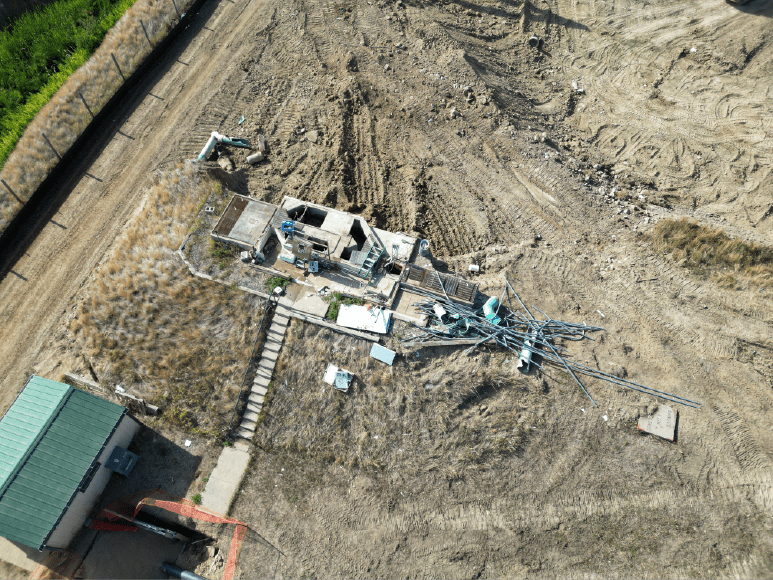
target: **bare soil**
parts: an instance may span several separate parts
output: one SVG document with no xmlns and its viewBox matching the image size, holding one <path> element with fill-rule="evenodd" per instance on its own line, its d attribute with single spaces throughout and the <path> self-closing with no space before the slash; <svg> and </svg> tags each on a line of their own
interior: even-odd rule
<svg viewBox="0 0 773 580">
<path fill-rule="evenodd" d="M 160 64 L 146 86 L 58 194 L 62 204 L 42 213 L 0 285 L 0 398 L 6 408 L 32 370 L 53 378 L 79 364 L 62 317 L 88 293 L 94 271 L 139 203 L 151 172 L 197 155 L 211 130 L 252 139 L 262 132 L 269 140 L 268 160 L 251 168 L 242 149 L 228 152 L 236 167 L 227 180 L 229 187 L 277 203 L 286 194 L 360 213 L 377 226 L 429 238 L 436 265 L 464 274 L 476 262 L 482 291 L 498 296 L 507 271 L 525 300 L 557 318 L 605 326 L 599 340 L 569 347 L 575 359 L 702 402 L 702 410 L 681 409 L 676 444 L 639 434 L 635 420 L 657 402 L 605 384 L 587 383 L 600 406 L 598 410 L 559 373 L 522 380 L 500 352 L 480 352 L 467 359 L 456 351 L 404 352 L 383 384 L 358 344 L 313 336 L 332 358 L 345 352 L 365 386 L 315 409 L 322 383 L 299 341 L 285 351 L 262 429 L 323 432 L 342 406 L 354 421 L 330 429 L 324 450 L 258 433 L 259 448 L 234 511 L 254 528 L 240 564 L 241 577 L 609 576 L 638 577 L 770 576 L 773 569 L 771 482 L 773 471 L 771 308 L 769 290 L 753 286 L 731 289 L 697 276 L 652 247 L 646 234 L 661 218 L 686 216 L 723 228 L 730 236 L 770 245 L 771 65 L 770 0 L 756 0 L 740 8 L 723 2 L 451 2 L 446 3 L 240 0 L 207 5 L 176 51 Z M 532 422 L 515 450 L 454 465 L 455 449 L 447 442 L 466 427 L 484 431 L 513 421 L 517 404 Z M 474 407 L 442 410 L 425 387 L 438 373 L 449 389 L 482 366 L 510 378 Z M 400 398 L 414 392 L 425 402 L 424 421 L 448 416 L 430 443 L 400 419 Z M 305 422 L 289 421 L 288 405 L 304 390 L 309 393 Z M 366 429 L 369 453 L 383 464 L 351 461 Z M 411 444 L 409 460 L 402 461 L 393 450 Z M 526 43 L 533 33 L 543 40 L 536 50 Z M 384 432 L 383 452 L 371 438 Z"/>
</svg>

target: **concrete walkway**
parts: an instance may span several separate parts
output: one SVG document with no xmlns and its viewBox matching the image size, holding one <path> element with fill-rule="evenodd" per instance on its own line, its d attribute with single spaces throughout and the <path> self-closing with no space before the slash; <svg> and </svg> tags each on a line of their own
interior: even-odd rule
<svg viewBox="0 0 773 580">
<path fill-rule="evenodd" d="M 202 494 L 202 505 L 219 513 L 228 514 L 231 503 L 240 485 L 249 463 L 250 455 L 250 445 L 257 426 L 257 421 L 259 417 L 289 321 L 291 309 L 295 299 L 295 294 L 283 296 L 278 302 L 274 312 L 253 384 L 249 395 L 246 409 L 242 421 L 237 430 L 234 446 L 224 448 Z"/>
</svg>

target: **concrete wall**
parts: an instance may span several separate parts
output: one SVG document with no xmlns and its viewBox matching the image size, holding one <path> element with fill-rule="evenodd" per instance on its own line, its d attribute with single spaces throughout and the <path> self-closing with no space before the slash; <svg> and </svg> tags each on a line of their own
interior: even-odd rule
<svg viewBox="0 0 773 580">
<path fill-rule="evenodd" d="M 107 484 L 113 472 L 104 466 L 115 447 L 127 448 L 139 429 L 139 424 L 127 414 L 122 418 L 120 423 L 97 460 L 102 464 L 84 492 L 78 492 L 57 526 L 47 541 L 47 548 L 66 548 L 83 525 Z"/>
</svg>

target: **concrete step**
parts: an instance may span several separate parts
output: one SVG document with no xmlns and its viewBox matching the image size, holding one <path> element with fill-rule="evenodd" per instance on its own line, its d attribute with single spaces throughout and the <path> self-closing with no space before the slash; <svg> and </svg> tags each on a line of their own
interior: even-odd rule
<svg viewBox="0 0 773 580">
<path fill-rule="evenodd" d="M 259 413 L 254 411 L 247 410 L 244 414 L 242 419 L 242 423 L 243 425 L 245 421 L 250 421 L 254 423 L 256 423 L 259 417 Z"/>
<path fill-rule="evenodd" d="M 245 429 L 253 432 L 254 433 L 257 427 L 257 422 L 251 420 L 243 419 L 239 426 L 239 429 Z"/>
<path fill-rule="evenodd" d="M 261 403 L 250 401 L 248 400 L 245 411 L 245 413 L 249 412 L 253 412 L 259 415 L 263 408 L 263 404 Z"/>
<path fill-rule="evenodd" d="M 251 393 L 248 398 L 248 406 L 250 403 L 254 404 L 258 404 L 262 406 L 264 402 L 266 396 L 255 393 Z"/>
<path fill-rule="evenodd" d="M 235 436 L 237 437 L 241 437 L 251 442 L 255 431 L 252 429 L 240 425 L 237 429 Z"/>
<path fill-rule="evenodd" d="M 251 393 L 262 395 L 266 395 L 267 391 L 267 384 L 266 386 L 258 385 L 253 385 L 252 390 L 251 388 Z"/>
</svg>

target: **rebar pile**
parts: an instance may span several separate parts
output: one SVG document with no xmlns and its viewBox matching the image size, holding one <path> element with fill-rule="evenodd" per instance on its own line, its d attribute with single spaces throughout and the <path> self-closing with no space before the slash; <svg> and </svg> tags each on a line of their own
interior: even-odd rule
<svg viewBox="0 0 773 580">
<path fill-rule="evenodd" d="M 544 370 L 543 364 L 550 363 L 564 368 L 588 397 L 594 406 L 598 406 L 577 375 L 582 374 L 689 407 L 700 408 L 700 403 L 646 386 L 566 359 L 562 354 L 566 349 L 554 343 L 556 339 L 575 341 L 592 338 L 587 334 L 603 330 L 604 328 L 554 320 L 538 309 L 533 308 L 543 316 L 543 320 L 536 319 L 515 291 L 509 281 L 505 278 L 507 285 L 500 299 L 487 315 L 483 308 L 473 308 L 453 302 L 448 297 L 442 298 L 428 292 L 415 289 L 411 291 L 428 299 L 414 304 L 420 312 L 427 315 L 430 321 L 426 328 L 414 325 L 422 331 L 420 335 L 402 340 L 418 346 L 423 342 L 464 340 L 469 344 L 469 339 L 479 339 L 465 352 L 469 352 L 484 343 L 495 343 L 517 354 L 527 370 L 530 364 Z M 512 307 L 510 292 L 521 307 L 523 313 Z M 509 307 L 502 305 L 506 297 Z"/>
</svg>

